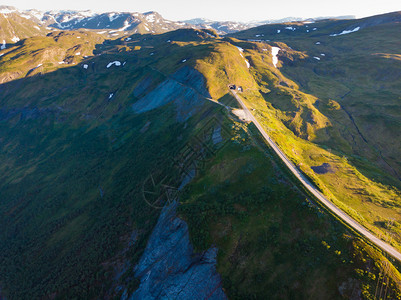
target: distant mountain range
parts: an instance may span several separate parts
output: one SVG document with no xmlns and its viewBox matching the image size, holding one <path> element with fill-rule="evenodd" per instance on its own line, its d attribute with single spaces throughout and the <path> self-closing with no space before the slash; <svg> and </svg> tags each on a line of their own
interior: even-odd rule
<svg viewBox="0 0 401 300">
<path fill-rule="evenodd" d="M 299 21 L 316 21 L 326 19 L 355 19 L 355 16 L 351 15 L 346 15 L 348 16 L 324 17 L 309 18 L 293 17 L 288 17 L 280 19 L 275 19 L 260 21 L 241 22 L 231 21 L 215 21 L 203 18 L 198 18 L 182 21 L 185 23 L 195 25 L 199 27 L 208 29 L 212 29 L 216 30 L 220 34 L 224 34 L 233 33 L 244 30 L 259 26 L 268 24 L 285 23 Z"/>
<path fill-rule="evenodd" d="M 19 10 L 11 6 L 0 6 L 0 20 L 6 18 L 14 20 L 16 26 L 26 26 L 25 31 L 29 30 L 29 35 L 20 37 L 13 33 L 13 28 L 9 28 L 9 33 L 0 37 L 8 42 L 18 39 L 56 29 L 66 30 L 83 29 L 95 30 L 110 37 L 118 37 L 127 34 L 131 34 L 162 33 L 182 28 L 207 29 L 212 29 L 221 35 L 233 33 L 262 25 L 274 23 L 281 23 L 295 21 L 305 21 L 305 18 L 290 17 L 278 20 L 254 21 L 250 22 L 222 21 L 215 21 L 202 18 L 193 19 L 182 21 L 172 21 L 164 19 L 159 13 L 155 12 L 137 13 L 139 12 L 115 12 L 97 13 L 90 11 L 49 11 L 43 12 L 35 9 L 27 10 Z M 353 16 L 342 16 L 335 19 L 355 18 Z M 6 22 L 1 28 L 14 27 Z M 324 19 L 322 17 L 307 20 L 313 20 Z"/>
<path fill-rule="evenodd" d="M 302 185 L 314 186 L 336 206 L 377 237 L 401 251 L 401 12 L 350 20 L 326 19 L 289 22 L 292 18 L 239 31 L 257 23 L 216 22 L 204 19 L 175 22 L 166 20 L 156 13 L 116 13 L 20 11 L 12 7 L 0 7 L 0 299 L 191 299 L 375 299 L 401 299 L 401 265 L 374 245 L 375 240 L 348 227 Z M 287 167 L 288 159 L 298 170 L 295 177 Z M 212 28 L 224 33 L 234 29 L 238 31 L 218 37 Z"/>
</svg>

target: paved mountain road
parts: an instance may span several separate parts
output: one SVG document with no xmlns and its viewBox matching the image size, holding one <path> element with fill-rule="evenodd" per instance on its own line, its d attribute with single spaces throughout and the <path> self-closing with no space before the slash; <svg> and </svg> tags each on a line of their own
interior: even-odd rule
<svg viewBox="0 0 401 300">
<path fill-rule="evenodd" d="M 246 106 L 237 94 L 235 90 L 230 90 L 248 117 L 255 125 L 264 138 L 280 158 L 294 175 L 305 187 L 310 192 L 319 200 L 331 211 L 337 216 L 351 227 L 394 258 L 401 262 L 401 253 L 389 244 L 383 241 L 378 238 L 330 201 L 321 193 L 317 189 L 292 163 L 276 144 L 269 136 L 260 124 Z M 153 67 L 149 67 L 152 69 L 166 76 L 166 77 L 177 81 L 180 85 L 188 87 L 198 93 L 194 88 L 178 81 Z M 229 109 L 229 107 L 211 98 L 201 95 L 207 100 L 214 103 Z"/>
<path fill-rule="evenodd" d="M 264 138 L 288 168 L 305 187 L 310 192 L 319 200 L 331 211 L 351 227 L 369 240 L 383 250 L 401 262 L 401 253 L 396 249 L 387 243 L 378 238 L 339 208 L 330 201 L 321 193 L 312 184 L 292 163 L 269 136 L 260 124 L 246 106 L 234 90 L 231 90 L 234 96 L 241 106 L 251 121 L 252 121 Z"/>
</svg>

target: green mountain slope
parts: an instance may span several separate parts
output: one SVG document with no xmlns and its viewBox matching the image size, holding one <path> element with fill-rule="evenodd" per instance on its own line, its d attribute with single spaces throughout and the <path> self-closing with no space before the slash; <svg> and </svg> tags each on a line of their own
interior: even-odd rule
<svg viewBox="0 0 401 300">
<path fill-rule="evenodd" d="M 7 48 L 1 51 L 0 70 L 1 70 L 0 81 L 2 83 L 21 78 L 54 71 L 60 68 L 69 65 L 74 65 L 93 55 L 96 46 L 103 42 L 104 38 L 94 33 L 81 31 L 58 32 L 50 33 L 45 37 L 34 37 L 23 40 L 17 44 Z"/>
<path fill-rule="evenodd" d="M 217 38 L 213 32 L 205 30 L 179 30 L 160 35 L 132 35 L 129 39 L 104 40 L 98 35 L 86 32 L 62 32 L 24 40 L 0 57 L 1 86 L 0 115 L 0 240 L 0 291 L 10 299 L 110 298 L 133 293 L 140 284 L 135 274 L 135 266 L 141 258 L 166 198 L 152 190 L 153 199 L 145 196 L 151 181 L 180 189 L 178 215 L 188 223 L 191 241 L 198 253 L 215 245 L 219 248 L 217 269 L 222 278 L 222 287 L 229 298 L 318 299 L 334 299 L 362 297 L 372 299 L 385 288 L 388 299 L 400 298 L 400 276 L 394 262 L 337 220 L 310 197 L 280 163 L 251 124 L 242 122 L 227 108 L 213 101 L 236 107 L 228 88 L 229 83 L 242 86 L 245 91 L 241 95 L 270 129 L 273 137 L 288 154 L 289 149 L 283 141 L 288 139 L 297 155 L 320 157 L 323 153 L 333 160 L 338 159 L 334 148 L 330 154 L 317 141 L 332 116 L 315 106 L 317 97 L 302 89 L 291 76 L 272 67 L 271 48 L 264 44 Z M 338 160 L 339 169 L 347 167 L 352 181 L 356 177 L 364 184 L 371 186 L 372 197 L 389 196 L 399 193 L 360 175 L 350 161 Z M 287 48 L 289 59 L 306 60 L 307 54 Z M 324 180 L 316 175 L 314 179 L 324 191 L 337 196 Z M 191 179 L 183 189 L 179 186 Z M 396 228 L 396 221 L 387 230 Z"/>
<path fill-rule="evenodd" d="M 31 20 L 29 16 L 27 17 L 11 10 L 4 6 L 1 6 L 0 15 L 0 42 L 8 44 L 14 44 L 20 40 L 28 37 L 37 36 L 41 36 L 45 35 L 48 31 L 47 29 L 41 26 L 33 20 Z"/>
<path fill-rule="evenodd" d="M 262 100 L 248 102 L 252 106 L 260 110 L 259 115 L 270 129 L 281 147 L 318 186 L 335 202 L 370 229 L 397 246 L 400 241 L 399 229 L 400 214 L 399 210 L 400 190 L 399 132 L 400 124 L 399 108 L 400 66 L 397 59 L 399 51 L 398 43 L 400 30 L 399 13 L 349 21 L 326 21 L 308 25 L 318 29 L 308 37 L 303 24 L 298 24 L 296 30 L 287 30 L 288 34 L 275 34 L 275 45 L 280 47 L 278 69 L 273 67 L 264 53 L 261 48 L 271 48 L 262 43 L 248 52 L 258 75 L 253 77 L 260 83 Z M 240 38 L 250 37 L 256 32 L 266 30 L 264 38 L 272 38 L 273 29 L 267 26 L 239 34 Z M 357 27 L 361 28 L 351 33 L 331 36 Z M 273 125 L 272 115 L 281 122 Z M 267 74 L 263 78 L 258 74 Z"/>
</svg>

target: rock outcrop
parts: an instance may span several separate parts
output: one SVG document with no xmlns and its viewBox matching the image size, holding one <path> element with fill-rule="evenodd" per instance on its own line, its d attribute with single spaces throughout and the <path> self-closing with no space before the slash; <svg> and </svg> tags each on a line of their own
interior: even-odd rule
<svg viewBox="0 0 401 300">
<path fill-rule="evenodd" d="M 195 113 L 205 100 L 204 98 L 210 96 L 205 86 L 205 80 L 202 74 L 194 69 L 187 67 L 183 67 L 176 72 L 160 84 L 153 90 L 132 105 L 133 109 L 136 113 L 141 113 L 149 111 L 165 105 L 172 102 L 176 105 L 177 117 L 177 121 L 184 121 Z"/>
<path fill-rule="evenodd" d="M 140 286 L 129 298 L 126 292 L 121 299 L 223 299 L 227 299 L 221 285 L 221 279 L 216 270 L 216 262 L 217 248 L 211 248 L 203 253 L 195 254 L 189 239 L 188 227 L 185 222 L 176 216 L 176 212 L 177 202 L 174 202 L 163 208 L 157 224 L 149 240 L 145 251 L 138 264 L 135 268 L 135 274 L 140 280 Z"/>
</svg>

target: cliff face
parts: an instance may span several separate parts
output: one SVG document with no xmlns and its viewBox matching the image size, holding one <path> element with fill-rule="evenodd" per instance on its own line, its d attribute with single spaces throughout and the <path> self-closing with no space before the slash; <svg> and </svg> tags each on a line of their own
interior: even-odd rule
<svg viewBox="0 0 401 300">
<path fill-rule="evenodd" d="M 176 216 L 177 201 L 163 207 L 158 222 L 150 237 L 144 253 L 135 269 L 135 276 L 140 279 L 140 286 L 130 297 L 126 290 L 121 299 L 227 299 L 222 287 L 221 278 L 216 269 L 217 248 L 212 248 L 202 253 L 195 253 L 189 239 L 188 224 Z M 184 121 L 199 110 L 206 98 L 210 97 L 205 85 L 204 75 L 189 67 L 183 67 L 169 77 L 157 87 L 133 105 L 133 109 L 138 113 L 142 113 L 170 103 L 174 103 L 178 121 Z M 213 142 L 218 143 L 222 141 L 221 133 L 218 129 L 213 135 Z M 191 175 L 183 180 L 180 189 L 191 180 Z"/>
<path fill-rule="evenodd" d="M 188 227 L 186 223 L 176 216 L 176 210 L 178 203 L 174 202 L 163 209 L 156 225 L 149 240 L 145 251 L 138 264 L 135 269 L 135 274 L 141 282 L 139 287 L 129 298 L 126 291 L 121 299 L 228 299 L 222 289 L 220 276 L 216 271 L 216 262 L 217 248 L 212 248 L 202 253 L 195 253 L 189 239 Z"/>
<path fill-rule="evenodd" d="M 152 91 L 132 105 L 133 110 L 138 113 L 143 113 L 165 105 L 171 102 L 176 105 L 177 117 L 177 121 L 181 122 L 186 120 L 194 114 L 204 102 L 204 98 L 210 97 L 205 85 L 205 80 L 202 74 L 194 69 L 188 67 L 184 67 L 175 72 L 175 73 L 160 84 Z M 140 89 L 136 91 L 140 93 Z"/>
</svg>

